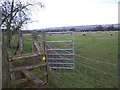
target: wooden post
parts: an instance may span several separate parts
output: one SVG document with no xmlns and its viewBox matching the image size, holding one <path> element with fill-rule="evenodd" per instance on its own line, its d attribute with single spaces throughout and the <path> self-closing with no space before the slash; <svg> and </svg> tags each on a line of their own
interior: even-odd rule
<svg viewBox="0 0 120 90">
<path fill-rule="evenodd" d="M 2 60 L 2 88 L 9 88 L 10 86 L 10 75 L 9 64 L 8 60 L 9 62 L 8 58 L 7 47 L 5 44 L 6 43 L 3 43 L 2 50 L 2 57 L 3 55 Z"/>
<path fill-rule="evenodd" d="M 9 65 L 10 75 L 10 87 L 12 87 L 12 83 L 15 79 L 15 72 L 11 72 L 11 71 L 13 68 L 13 61 L 10 61 L 11 58 L 12 60 L 12 57 L 10 57 L 9 61 Z"/>
<path fill-rule="evenodd" d="M 34 30 L 32 33 L 32 52 L 36 52 L 35 43 L 36 38 L 35 35 L 36 37 L 36 32 Z"/>
<path fill-rule="evenodd" d="M 0 45 L 0 73 L 1 71 L 0 76 L 0 89 L 2 89 L 2 45 Z"/>
<path fill-rule="evenodd" d="M 2 33 L 2 29 L 0 27 L 0 73 L 1 71 L 0 76 L 0 90 L 2 89 L 2 35 L 1 37 Z M 1 9 L 0 11 L 0 17 L 1 15 Z M 1 23 L 1 19 L 0 21 Z"/>
<path fill-rule="evenodd" d="M 34 52 L 34 32 L 32 32 L 32 52 Z"/>
<path fill-rule="evenodd" d="M 48 64 L 47 57 L 46 53 L 47 55 L 46 44 L 46 33 L 44 32 L 42 32 L 42 44 L 43 50 L 43 54 L 46 58 L 45 63 L 46 61 L 46 72 L 48 72 Z M 46 78 L 47 84 L 48 82 L 48 75 L 47 73 Z"/>
<path fill-rule="evenodd" d="M 36 32 L 32 32 L 32 37 L 33 41 L 32 39 L 33 45 L 33 52 L 36 52 L 37 50 L 37 52 L 42 54 L 42 57 L 39 58 L 41 58 L 41 62 L 46 63 L 45 70 L 45 72 L 48 72 L 48 66 L 46 65 L 48 65 L 47 61 L 46 48 L 46 36 L 45 32 L 41 32 L 42 37 L 41 40 L 40 46 L 36 43 L 36 39 L 35 35 L 36 37 Z M 46 84 L 48 81 L 48 75 L 47 73 L 45 80 Z M 39 49 L 36 48 L 39 47 Z M 36 45 L 35 46 L 35 44 L 36 44 Z"/>
<path fill-rule="evenodd" d="M 20 54 L 23 50 L 23 42 L 22 35 L 22 31 L 19 30 L 18 32 L 18 36 L 19 48 L 19 49 Z"/>
</svg>

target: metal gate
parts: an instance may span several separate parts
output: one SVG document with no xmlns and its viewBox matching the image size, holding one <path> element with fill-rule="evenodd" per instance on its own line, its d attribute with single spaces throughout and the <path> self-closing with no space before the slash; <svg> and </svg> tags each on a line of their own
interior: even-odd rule
<svg viewBox="0 0 120 90">
<path fill-rule="evenodd" d="M 74 32 L 47 32 L 47 36 L 46 36 L 47 38 L 47 42 L 46 40 L 47 44 L 47 55 L 48 63 L 52 69 L 74 69 Z M 62 37 L 64 34 L 64 40 L 60 38 L 60 37 L 62 33 Z M 56 38 L 51 37 L 53 36 L 55 35 L 58 37 Z M 65 38 L 68 36 L 70 38 Z"/>
</svg>

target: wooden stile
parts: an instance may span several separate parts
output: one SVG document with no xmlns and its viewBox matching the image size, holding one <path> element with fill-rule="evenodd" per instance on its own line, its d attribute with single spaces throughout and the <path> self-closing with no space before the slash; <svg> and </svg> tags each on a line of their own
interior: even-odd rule
<svg viewBox="0 0 120 90">
<path fill-rule="evenodd" d="M 19 34 L 18 39 L 19 47 L 17 55 L 9 57 L 9 62 L 10 70 L 9 68 L 11 75 L 11 87 L 15 87 L 15 86 L 25 82 L 30 81 L 35 85 L 39 86 L 37 87 L 41 86 L 40 87 L 44 85 L 48 82 L 47 63 L 48 65 L 47 60 L 47 58 L 44 59 L 46 60 L 42 60 L 44 55 L 45 57 L 46 55 L 46 40 L 45 36 L 46 38 L 45 32 L 42 33 L 41 43 L 39 45 L 37 42 L 37 36 L 36 38 L 37 33 L 36 31 L 32 32 L 32 49 L 33 49 L 32 53 L 29 53 L 25 54 L 20 52 L 23 52 L 23 46 L 22 31 L 18 31 L 18 36 Z M 36 57 L 40 56 L 39 57 L 39 59 L 42 59 L 38 61 L 40 61 L 40 63 L 38 63 L 31 65 L 21 66 L 17 67 L 13 66 L 13 62 L 15 63 L 16 60 L 25 60 L 31 58 L 29 59 Z M 43 72 L 43 73 L 39 78 L 28 70 L 32 70 L 37 68 L 41 68 L 42 66 L 44 71 L 45 70 L 45 72 Z M 14 73 L 20 73 L 18 72 L 22 73 L 20 78 L 18 79 L 15 77 L 18 76 Z"/>
</svg>

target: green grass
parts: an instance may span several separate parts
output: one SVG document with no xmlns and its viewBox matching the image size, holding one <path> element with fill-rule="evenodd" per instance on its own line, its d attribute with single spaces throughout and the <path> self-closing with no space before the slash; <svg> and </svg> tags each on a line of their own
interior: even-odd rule
<svg viewBox="0 0 120 90">
<path fill-rule="evenodd" d="M 33 52 L 32 51 L 32 36 L 29 34 L 25 35 L 23 35 L 23 43 L 24 47 L 23 45 L 23 51 L 25 51 L 25 53 Z"/>
<path fill-rule="evenodd" d="M 103 74 L 102 73 L 84 66 L 81 65 L 81 63 L 85 65 L 93 67 L 106 72 L 109 73 L 114 74 L 112 75 L 117 75 L 117 67 L 112 66 L 104 64 L 98 63 L 91 61 L 89 61 L 83 58 L 78 58 L 76 55 L 75 57 L 75 70 L 71 71 L 68 71 L 60 70 L 56 72 L 57 71 L 53 72 L 58 75 L 55 76 L 59 76 L 60 74 L 61 78 L 58 80 L 62 83 L 59 83 L 59 87 L 64 87 L 62 88 L 69 87 L 88 87 L 108 87 L 107 83 L 108 84 L 112 84 L 113 87 L 117 87 L 117 79 L 113 78 L 110 77 L 110 76 Z M 113 32 L 113 36 L 111 36 L 109 32 L 96 32 L 98 33 L 92 32 L 88 32 L 87 31 L 86 36 L 83 36 L 81 32 L 79 33 L 75 33 L 75 53 L 81 56 L 83 56 L 94 59 L 99 61 L 108 62 L 115 64 L 117 64 L 118 56 L 117 58 L 118 52 L 118 33 Z M 48 40 L 62 40 L 66 39 L 67 40 L 71 38 L 71 36 L 69 35 L 53 35 L 49 36 L 48 34 Z M 51 43 L 52 46 L 59 47 L 64 47 L 65 45 L 61 43 Z M 99 80 L 100 78 L 102 82 L 103 80 L 103 84 L 94 80 L 92 80 L 87 76 L 92 77 L 93 77 Z M 89 76 L 81 75 L 83 74 L 87 74 Z"/>
<path fill-rule="evenodd" d="M 93 61 L 89 61 L 83 58 L 78 58 L 80 57 L 75 56 L 75 69 L 73 70 L 63 70 L 53 71 L 54 76 L 52 77 L 57 79 L 55 80 L 50 80 L 47 86 L 45 87 L 52 88 L 50 87 L 68 88 L 93 88 L 98 87 L 96 88 L 103 87 L 109 87 L 108 84 L 111 84 L 111 86 L 116 87 L 117 87 L 117 79 L 114 78 L 92 69 L 84 66 L 82 64 L 93 67 L 111 74 L 116 75 L 117 75 L 117 67 L 112 66 L 100 63 L 95 62 Z M 108 62 L 115 64 L 117 64 L 118 56 L 118 34 L 117 32 L 113 32 L 112 31 L 113 35 L 112 37 L 109 32 L 87 32 L 85 36 L 82 35 L 82 32 L 77 32 L 79 33 L 75 33 L 75 38 L 74 36 L 75 44 L 75 53 L 81 56 L 82 56 L 94 59 L 99 61 Z M 32 52 L 32 43 L 31 39 L 32 39 L 31 35 L 24 35 L 23 38 L 23 43 L 24 41 L 23 47 L 24 45 L 23 49 L 25 53 Z M 47 40 L 67 40 L 71 39 L 71 35 L 61 34 L 63 35 L 58 34 L 60 35 L 47 35 Z M 60 48 L 65 48 L 72 45 L 69 43 L 48 43 L 51 44 L 53 46 Z M 13 39 L 13 44 L 16 45 L 17 39 L 17 35 L 16 38 Z M 95 80 L 90 79 L 92 78 L 96 78 L 95 79 L 103 81 L 103 83 L 101 83 Z M 40 74 L 36 72 L 38 71 L 35 72 L 38 74 Z"/>
<path fill-rule="evenodd" d="M 23 34 L 22 38 L 23 40 L 23 51 L 24 53 L 28 53 L 32 52 L 32 36 L 29 34 Z M 11 45 L 15 47 L 14 49 L 12 48 L 10 48 L 10 52 L 14 53 L 18 43 L 18 37 L 19 36 L 15 35 L 12 37 L 11 44 Z"/>
<path fill-rule="evenodd" d="M 106 61 L 106 60 L 110 62 L 116 63 L 117 62 L 113 60 L 117 60 L 118 46 L 118 41 L 117 37 L 118 39 L 117 33 L 114 33 L 113 36 L 109 36 L 111 35 L 108 33 L 104 33 L 104 32 L 102 33 L 87 33 L 87 35 L 88 36 L 84 37 L 80 34 L 76 34 L 75 43 L 76 43 L 75 46 L 76 44 L 75 48 L 75 52 L 81 55 L 86 56 L 91 58 L 95 57 L 93 58 L 101 60 Z"/>
</svg>

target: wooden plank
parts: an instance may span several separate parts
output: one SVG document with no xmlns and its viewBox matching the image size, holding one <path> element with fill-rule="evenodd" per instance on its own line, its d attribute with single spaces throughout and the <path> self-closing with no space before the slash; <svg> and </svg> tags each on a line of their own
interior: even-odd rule
<svg viewBox="0 0 120 90">
<path fill-rule="evenodd" d="M 42 53 L 35 52 L 37 53 L 31 53 L 25 54 L 21 54 L 14 56 L 8 60 L 11 60 L 9 61 L 22 59 L 33 57 L 40 55 L 42 55 Z"/>
<path fill-rule="evenodd" d="M 12 86 L 14 86 L 27 82 L 29 80 L 26 78 L 21 78 L 23 79 L 15 80 L 12 82 Z"/>
<path fill-rule="evenodd" d="M 37 32 L 35 31 L 33 31 L 32 34 L 32 51 L 35 52 L 36 52 L 36 48 L 35 44 Z"/>
<path fill-rule="evenodd" d="M 22 72 L 26 77 L 27 78 L 35 84 L 42 84 L 44 82 L 41 80 L 33 74 L 27 70 L 23 70 Z"/>
<path fill-rule="evenodd" d="M 18 67 L 11 69 L 11 72 L 16 71 L 21 71 L 27 69 L 31 69 L 40 67 L 45 66 L 46 66 L 46 63 L 38 63 L 40 64 L 31 65 L 33 66 L 28 66 Z"/>
<path fill-rule="evenodd" d="M 11 81 L 14 81 L 15 79 L 15 74 L 16 73 L 12 72 L 11 71 L 10 76 Z M 13 66 L 13 62 L 9 62 L 9 70 L 12 70 Z"/>
<path fill-rule="evenodd" d="M 22 35 L 22 31 L 20 29 L 18 32 L 18 38 L 19 48 L 19 52 L 22 52 L 23 50 L 23 42 Z"/>
<path fill-rule="evenodd" d="M 38 42 L 34 41 L 35 48 L 36 48 L 38 52 L 40 50 L 39 46 L 40 47 L 37 43 Z"/>
</svg>

